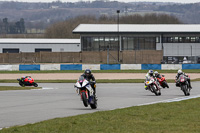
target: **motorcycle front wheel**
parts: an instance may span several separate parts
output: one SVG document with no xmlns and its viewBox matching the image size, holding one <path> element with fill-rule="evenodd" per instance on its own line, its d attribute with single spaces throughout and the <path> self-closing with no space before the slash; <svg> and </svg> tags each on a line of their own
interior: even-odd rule
<svg viewBox="0 0 200 133">
<path fill-rule="evenodd" d="M 185 96 L 189 96 L 190 94 L 188 90 L 188 89 L 187 85 L 183 85 L 181 88 L 184 93 Z"/>
<path fill-rule="evenodd" d="M 38 84 L 36 83 L 32 84 L 35 86 L 33 87 L 38 87 Z"/>
<path fill-rule="evenodd" d="M 85 107 L 88 107 L 88 101 L 86 97 L 86 93 L 84 92 L 82 92 L 82 97 L 83 103 Z"/>
<path fill-rule="evenodd" d="M 152 88 L 152 92 L 157 96 L 161 95 L 161 93 L 159 91 L 158 93 L 155 85 L 153 85 Z"/>
</svg>

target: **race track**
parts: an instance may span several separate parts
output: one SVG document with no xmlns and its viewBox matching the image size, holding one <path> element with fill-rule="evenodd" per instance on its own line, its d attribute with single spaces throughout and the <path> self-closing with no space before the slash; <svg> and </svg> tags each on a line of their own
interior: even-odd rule
<svg viewBox="0 0 200 133">
<path fill-rule="evenodd" d="M 98 105 L 98 109 L 94 110 L 89 108 L 85 108 L 80 100 L 80 98 L 75 91 L 72 83 L 42 83 L 38 85 L 44 89 L 38 90 L 27 90 L 5 91 L 0 91 L 0 128 L 8 127 L 16 125 L 22 125 L 60 117 L 64 117 L 93 112 L 98 111 L 110 110 L 144 104 L 182 97 L 185 98 L 182 91 L 178 88 L 176 88 L 174 84 L 169 84 L 171 89 L 162 89 L 162 96 L 156 96 L 152 93 L 148 91 L 144 90 L 144 84 L 139 83 L 137 84 L 133 83 L 117 84 L 97 84 Z M 193 88 L 191 92 L 191 97 L 195 96 L 200 95 L 200 90 L 199 88 L 200 82 L 192 82 Z M 18 86 L 18 84 L 5 84 L 1 83 L 0 86 L 7 86 L 5 85 L 14 86 Z"/>
</svg>

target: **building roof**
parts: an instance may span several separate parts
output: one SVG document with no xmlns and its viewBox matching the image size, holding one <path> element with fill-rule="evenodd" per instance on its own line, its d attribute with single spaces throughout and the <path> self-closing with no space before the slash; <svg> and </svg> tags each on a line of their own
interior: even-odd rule
<svg viewBox="0 0 200 133">
<path fill-rule="evenodd" d="M 1 39 L 0 37 L 0 44 L 5 43 L 15 43 L 19 44 L 17 43 L 27 44 L 31 43 L 32 44 L 36 43 L 37 44 L 41 44 L 45 43 L 46 45 L 46 43 L 53 44 L 61 44 L 59 43 L 63 44 L 61 43 L 66 44 L 74 44 L 72 43 L 76 44 L 80 44 L 80 39 L 31 39 L 17 38 L 18 39 L 11 38 L 7 38 Z"/>
<path fill-rule="evenodd" d="M 200 24 L 119 24 L 119 32 L 126 33 L 138 33 L 151 32 L 155 33 L 170 32 L 187 32 L 200 33 Z M 76 27 L 73 31 L 73 33 L 106 33 L 106 32 L 110 33 L 114 33 L 118 32 L 118 25 L 116 24 L 80 24 L 80 25 Z"/>
</svg>

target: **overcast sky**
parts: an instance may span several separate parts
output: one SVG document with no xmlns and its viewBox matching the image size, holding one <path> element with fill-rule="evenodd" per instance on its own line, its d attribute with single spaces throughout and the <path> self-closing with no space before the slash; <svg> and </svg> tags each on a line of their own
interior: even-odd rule
<svg viewBox="0 0 200 133">
<path fill-rule="evenodd" d="M 145 1 L 152 2 L 171 2 L 186 3 L 193 3 L 200 2 L 200 0 L 111 0 L 109 1 L 114 1 L 129 2 L 141 2 Z M 26 2 L 47 2 L 58 1 L 56 0 L 0 0 L 1 1 L 11 1 Z M 59 1 L 66 2 L 71 2 L 86 1 L 96 1 L 94 0 L 61 0 Z"/>
</svg>

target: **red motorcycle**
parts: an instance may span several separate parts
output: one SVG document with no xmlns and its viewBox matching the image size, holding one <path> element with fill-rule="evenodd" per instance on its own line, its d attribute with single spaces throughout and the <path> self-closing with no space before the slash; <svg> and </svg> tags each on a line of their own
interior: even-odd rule
<svg viewBox="0 0 200 133">
<path fill-rule="evenodd" d="M 38 84 L 34 82 L 34 79 L 29 76 L 25 76 L 27 77 L 23 77 L 19 79 L 16 79 L 19 81 L 19 85 L 23 87 L 27 86 L 31 86 L 38 87 Z"/>
<path fill-rule="evenodd" d="M 165 75 L 159 75 L 157 78 L 157 79 L 162 87 L 165 88 L 165 87 L 169 88 L 168 84 L 164 76 Z"/>
</svg>

